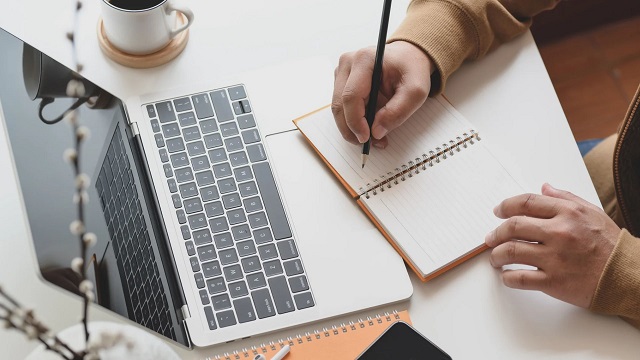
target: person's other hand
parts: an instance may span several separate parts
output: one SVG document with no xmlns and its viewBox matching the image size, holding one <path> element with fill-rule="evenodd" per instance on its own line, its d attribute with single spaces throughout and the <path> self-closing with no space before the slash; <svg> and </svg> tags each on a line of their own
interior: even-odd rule
<svg viewBox="0 0 640 360">
<path fill-rule="evenodd" d="M 563 301 L 585 308 L 589 307 L 601 275 L 617 241 L 621 229 L 600 209 L 572 193 L 556 189 L 545 183 L 542 188 L 542 195 L 528 194 L 519 195 L 505 200 L 494 209 L 495 216 L 507 220 L 486 236 L 485 242 L 492 250 L 490 260 L 493 267 L 498 268 L 511 264 L 523 264 L 533 266 L 538 270 L 502 270 L 502 280 L 506 286 L 517 289 L 538 290 Z"/>
<path fill-rule="evenodd" d="M 374 146 L 384 148 L 387 144 L 386 135 L 401 124 L 423 104 L 429 93 L 431 86 L 430 77 L 435 68 L 430 58 L 418 47 L 408 42 L 397 41 L 386 45 L 383 62 L 381 88 L 378 97 L 378 106 L 371 132 Z M 365 109 L 368 101 L 375 60 L 375 48 L 371 47 L 344 54 L 340 57 L 339 64 L 335 71 L 334 91 L 331 108 L 337 125 L 344 139 L 355 144 L 366 142 L 369 138 L 369 129 L 365 116 Z"/>
</svg>

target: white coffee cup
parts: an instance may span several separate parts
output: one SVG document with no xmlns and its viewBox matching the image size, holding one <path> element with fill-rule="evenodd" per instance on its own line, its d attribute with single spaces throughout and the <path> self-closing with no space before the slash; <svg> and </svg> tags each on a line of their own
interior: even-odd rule
<svg viewBox="0 0 640 360">
<path fill-rule="evenodd" d="M 172 0 L 148 0 L 144 1 L 102 0 L 102 17 L 104 32 L 109 42 L 118 49 L 124 52 L 135 55 L 149 54 L 157 51 L 168 45 L 171 40 L 191 25 L 194 19 L 194 14 L 188 7 L 179 5 Z M 187 19 L 187 24 L 177 24 L 176 12 L 182 13 Z"/>
</svg>

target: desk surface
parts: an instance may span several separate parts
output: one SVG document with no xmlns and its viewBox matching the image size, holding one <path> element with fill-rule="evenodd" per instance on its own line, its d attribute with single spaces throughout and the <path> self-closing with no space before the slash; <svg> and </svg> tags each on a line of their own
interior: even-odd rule
<svg viewBox="0 0 640 360">
<path fill-rule="evenodd" d="M 416 328 L 457 359 L 477 358 L 478 354 L 491 354 L 491 358 L 548 359 L 636 358 L 640 347 L 637 330 L 615 317 L 598 316 L 558 301 L 540 293 L 511 290 L 503 286 L 498 273 L 489 264 L 487 252 L 425 285 L 412 275 L 414 294 L 410 301 L 295 329 L 221 346 L 190 351 L 175 347 L 180 357 L 198 359 L 272 339 L 290 336 L 334 323 L 396 309 L 408 308 Z M 154 69 L 140 70 L 125 68 L 110 61 L 100 53 L 95 31 L 99 13 L 99 1 L 85 1 L 80 20 L 78 42 L 79 58 L 85 66 L 84 75 L 98 85 L 122 98 L 173 87 L 180 83 L 196 82 L 310 57 L 326 57 L 335 65 L 341 53 L 374 44 L 381 8 L 368 6 L 366 1 L 310 0 L 306 1 L 282 0 L 238 0 L 223 2 L 192 0 L 187 3 L 197 13 L 188 46 L 180 56 L 169 64 Z M 527 33 L 479 62 L 465 66 L 451 79 L 446 94 L 453 104 L 495 144 L 491 147 L 508 168 L 518 169 L 514 174 L 534 191 L 545 182 L 570 190 L 593 202 L 598 200 L 532 37 Z M 24 239 L 29 235 L 20 211 L 21 205 L 12 171 L 0 171 L 0 217 L 3 221 L 0 245 L 0 283 L 29 306 L 35 307 L 39 316 L 55 330 L 71 326 L 79 315 L 79 301 L 41 282 L 35 274 L 35 264 L 28 261 L 31 250 Z M 29 42 L 63 63 L 71 64 L 70 46 L 63 35 L 71 28 L 74 1 L 23 0 L 8 2 L 0 13 L 0 27 Z M 290 119 L 329 101 L 333 80 L 329 66 L 308 86 L 310 91 L 327 96 L 323 99 L 310 99 L 292 105 L 282 119 L 284 127 L 291 127 Z M 34 347 L 17 333 L 2 331 L 0 346 L 12 358 L 21 358 Z M 409 0 L 394 2 L 390 26 L 393 30 L 401 21 Z M 3 136 L 0 145 L 0 169 L 12 169 Z M 124 321 L 96 308 L 91 315 L 97 320 Z"/>
</svg>

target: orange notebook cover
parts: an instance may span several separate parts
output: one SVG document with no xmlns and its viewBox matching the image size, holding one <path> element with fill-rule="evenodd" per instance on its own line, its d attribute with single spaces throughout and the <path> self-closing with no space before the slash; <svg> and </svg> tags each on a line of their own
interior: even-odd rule
<svg viewBox="0 0 640 360">
<path fill-rule="evenodd" d="M 319 147 L 323 147 L 327 151 L 327 142 L 316 144 L 309 134 L 307 134 L 301 125 L 301 121 L 317 121 L 325 115 L 321 114 L 328 111 L 329 105 L 320 109 L 316 110 L 293 121 L 301 133 L 319 156 L 354 199 L 360 207 L 387 240 L 402 257 L 408 265 L 422 281 L 426 281 L 430 280 L 487 249 L 483 240 L 489 229 L 483 233 L 474 233 L 478 238 L 476 243 L 457 253 L 442 265 L 425 273 L 419 269 L 419 267 L 411 257 L 411 253 L 403 249 L 399 243 L 372 212 L 371 208 L 366 205 L 365 194 L 375 197 L 376 191 L 371 190 L 363 192 L 362 188 L 356 190 L 353 185 L 353 178 L 349 179 L 345 179 L 338 169 L 336 168 Z M 469 149 L 473 147 L 474 141 L 477 143 L 481 140 L 478 133 L 473 130 L 469 130 L 458 137 L 453 137 L 454 140 L 446 142 L 452 137 L 442 139 L 447 143 L 440 142 L 436 144 L 443 146 L 441 147 L 435 147 L 436 152 L 424 150 L 419 158 L 414 157 L 409 161 L 405 165 L 398 165 L 399 169 L 402 166 L 402 170 L 393 177 L 388 176 L 379 178 L 373 181 L 379 181 L 376 186 L 378 194 L 391 184 L 392 179 L 398 180 L 398 176 L 402 176 L 402 181 L 406 180 L 404 175 L 415 178 L 430 175 L 422 175 L 422 173 L 427 173 L 432 170 L 427 170 L 437 162 L 436 166 L 444 166 L 450 160 L 444 160 L 448 158 L 460 157 L 463 153 L 474 151 Z M 503 197 L 495 197 L 495 201 L 490 208 L 485 209 L 483 212 L 493 217 L 491 210 L 500 201 L 507 197 L 515 194 L 521 192 L 521 187 L 510 176 L 495 159 L 490 159 L 489 162 L 494 168 L 498 168 L 506 174 L 501 176 L 508 178 L 507 183 L 509 190 L 504 192 Z M 450 117 L 462 117 L 444 97 L 437 100 L 431 100 L 430 106 L 435 107 L 440 107 Z M 334 161 L 343 162 L 348 156 L 340 152 L 344 150 L 335 143 L 344 142 L 341 138 L 337 140 L 333 138 L 335 148 L 329 146 L 330 152 L 334 157 Z M 313 134 L 317 140 L 319 136 L 333 137 L 326 128 Z M 423 139 L 418 135 L 411 134 L 406 140 L 416 143 Z M 448 192 L 456 191 L 455 186 L 443 189 L 442 192 L 450 191 Z M 456 203 L 446 203 L 449 208 L 459 207 Z M 460 119 L 463 126 L 472 126 L 463 119 Z M 342 169 L 348 175 L 353 172 L 349 169 L 345 170 L 344 163 Z M 387 150 L 372 149 L 371 152 L 383 152 Z M 464 216 L 469 216 L 460 212 L 461 217 L 464 221 Z M 433 116 L 429 121 L 436 120 L 437 116 Z M 407 186 L 412 181 L 408 181 L 402 186 Z M 483 189 L 478 188 L 477 192 L 483 191 Z M 454 215 L 458 215 L 458 211 L 454 211 Z M 336 157 L 335 154 L 341 154 L 341 156 Z M 386 191 L 393 191 L 393 189 L 386 189 Z M 389 136 L 395 136 L 394 132 Z M 437 222 L 439 219 L 431 219 Z M 402 144 L 398 146 L 402 149 Z M 512 189 L 517 189 L 516 193 Z M 321 135 L 317 135 L 323 132 L 325 132 Z M 425 120 L 425 118 L 419 120 Z"/>
<path fill-rule="evenodd" d="M 269 359 L 287 344 L 291 349 L 285 360 L 324 360 L 328 359 L 337 360 L 354 360 L 389 327 L 396 322 L 401 321 L 411 324 L 407 310 L 388 314 L 379 315 L 373 318 L 361 319 L 357 321 L 317 330 L 313 332 L 287 339 L 253 346 L 247 349 L 238 350 L 231 353 L 214 356 L 212 360 L 237 360 L 254 359 L 259 353 Z"/>
</svg>

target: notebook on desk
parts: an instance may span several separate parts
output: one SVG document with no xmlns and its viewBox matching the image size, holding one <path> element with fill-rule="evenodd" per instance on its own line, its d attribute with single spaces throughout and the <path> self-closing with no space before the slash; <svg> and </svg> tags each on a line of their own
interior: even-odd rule
<svg viewBox="0 0 640 360">
<path fill-rule="evenodd" d="M 279 119 L 289 127 L 287 132 L 276 124 L 293 89 L 308 89 L 302 79 L 318 73 L 318 61 L 302 61 L 277 71 L 267 69 L 246 75 L 132 97 L 124 102 L 116 97 L 106 110 L 81 108 L 80 122 L 90 130 L 91 139 L 82 144 L 82 170 L 91 177 L 85 214 L 87 229 L 97 235 L 97 244 L 90 249 L 96 260 L 97 303 L 183 345 L 206 346 L 231 341 L 407 299 L 413 291 L 404 263 L 353 204 L 346 202 L 332 176 L 315 160 L 289 119 Z M 2 57 L 0 96 L 4 105 L 4 120 L 16 167 L 38 265 L 44 277 L 55 283 L 53 273 L 63 273 L 79 252 L 77 239 L 69 234 L 69 222 L 77 216 L 72 201 L 72 171 L 61 155 L 71 144 L 71 130 L 65 121 L 49 126 L 38 120 L 38 99 L 32 100 L 24 90 L 23 69 L 38 68 L 39 51 L 0 29 L 0 50 Z M 44 113 L 64 111 L 65 99 L 59 99 Z M 387 253 L 385 264 L 356 261 L 376 257 Z M 61 79 L 70 71 L 60 64 Z M 322 190 L 322 196 L 309 192 L 309 187 Z M 326 80 L 331 82 L 331 70 L 327 65 Z"/>
<path fill-rule="evenodd" d="M 389 144 L 386 149 L 372 149 L 365 167 L 361 168 L 361 147 L 348 143 L 341 137 L 329 108 L 324 108 L 294 121 L 300 130 L 349 192 L 351 196 L 424 282 L 484 250 L 484 236 L 501 222 L 492 214 L 492 209 L 506 198 L 524 192 L 520 186 L 484 145 L 485 141 L 477 129 L 468 121 L 443 97 L 431 98 L 402 125 L 389 134 Z"/>
</svg>

